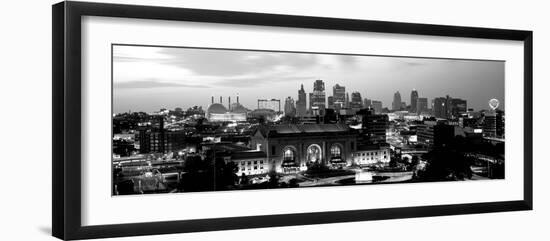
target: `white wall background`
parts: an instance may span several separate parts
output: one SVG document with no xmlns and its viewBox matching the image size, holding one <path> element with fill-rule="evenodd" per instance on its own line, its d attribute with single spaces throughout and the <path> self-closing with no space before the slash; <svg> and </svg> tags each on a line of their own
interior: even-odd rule
<svg viewBox="0 0 550 241">
<path fill-rule="evenodd" d="M 550 112 L 545 108 L 550 76 L 548 69 L 550 53 L 550 19 L 545 1 L 463 1 L 452 3 L 447 1 L 427 0 L 405 1 L 361 1 L 341 0 L 337 1 L 291 0 L 264 1 L 244 0 L 194 0 L 190 1 L 160 0 L 123 1 L 109 1 L 107 2 L 158 4 L 196 8 L 306 15 L 393 21 L 534 30 L 534 130 L 534 211 L 439 217 L 288 227 L 140 237 L 120 238 L 115 240 L 224 240 L 293 240 L 297 239 L 332 240 L 338 239 L 375 240 L 522 240 L 549 240 L 548 221 L 550 217 L 550 183 L 546 174 L 550 167 L 545 154 L 545 138 L 549 133 L 544 121 L 550 119 Z M 0 74 L 0 152 L 2 164 L 0 194 L 0 240 L 55 240 L 50 236 L 51 226 L 51 6 L 55 1 L 28 0 L 3 3 L 0 12 L 0 59 L 1 63 Z"/>
</svg>

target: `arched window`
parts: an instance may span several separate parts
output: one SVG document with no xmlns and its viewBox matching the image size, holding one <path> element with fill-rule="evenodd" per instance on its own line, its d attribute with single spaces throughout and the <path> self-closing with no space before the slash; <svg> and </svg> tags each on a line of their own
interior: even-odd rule
<svg viewBox="0 0 550 241">
<path fill-rule="evenodd" d="M 321 162 L 322 160 L 322 150 L 320 146 L 316 144 L 311 144 L 307 149 L 307 155 L 306 160 L 311 163 Z"/>
<path fill-rule="evenodd" d="M 341 148 L 337 145 L 333 145 L 330 150 L 331 156 L 331 157 L 336 158 L 337 156 L 337 158 L 341 157 Z"/>
<path fill-rule="evenodd" d="M 294 158 L 294 152 L 293 150 L 289 148 L 290 149 L 286 149 L 283 154 L 283 160 L 286 161 L 292 161 L 296 160 Z"/>
</svg>

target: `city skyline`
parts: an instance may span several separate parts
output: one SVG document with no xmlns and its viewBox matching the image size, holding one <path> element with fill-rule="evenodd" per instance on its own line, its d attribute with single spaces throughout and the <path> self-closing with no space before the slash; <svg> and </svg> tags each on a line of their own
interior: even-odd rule
<svg viewBox="0 0 550 241">
<path fill-rule="evenodd" d="M 298 100 L 298 92 L 302 83 L 307 94 L 312 93 L 314 82 L 319 79 L 324 81 L 326 94 L 325 101 L 332 95 L 332 88 L 337 84 L 345 87 L 348 94 L 357 92 L 365 99 L 382 101 L 384 107 L 392 109 L 393 94 L 399 90 L 403 101 L 410 105 L 410 94 L 413 89 L 418 90 L 418 98 L 428 98 L 428 106 L 434 98 L 449 96 L 468 100 L 468 107 L 476 110 L 489 109 L 487 101 L 493 97 L 502 101 L 499 109 L 504 109 L 504 62 L 497 61 L 435 59 L 421 58 L 299 53 L 181 48 L 114 45 L 113 50 L 113 83 L 114 113 L 133 111 L 153 112 L 163 108 L 172 109 L 180 107 L 185 109 L 194 106 L 208 107 L 214 95 L 216 100 L 223 95 L 225 105 L 228 97 L 240 96 L 240 103 L 251 109 L 255 108 L 258 99 L 274 98 L 284 100 L 288 97 Z"/>
<path fill-rule="evenodd" d="M 504 104 L 504 62 L 347 55 L 203 49 L 113 46 L 114 101 L 115 113 L 112 119 L 113 195 L 288 188 L 374 184 L 504 179 L 506 118 L 504 109 L 482 112 L 478 110 L 488 108 L 490 98 L 493 110 L 499 100 Z M 382 103 L 392 111 L 382 109 Z M 428 110 L 432 100 L 433 110 Z"/>
</svg>

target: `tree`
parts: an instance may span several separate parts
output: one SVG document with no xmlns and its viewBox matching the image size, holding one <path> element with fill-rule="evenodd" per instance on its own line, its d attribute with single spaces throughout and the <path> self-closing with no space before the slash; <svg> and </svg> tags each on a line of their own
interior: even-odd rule
<svg viewBox="0 0 550 241">
<path fill-rule="evenodd" d="M 215 163 L 214 170 L 216 177 L 216 185 L 215 190 L 225 190 L 232 187 L 237 183 L 238 177 L 235 173 L 238 171 L 238 167 L 235 163 L 231 161 L 226 163 L 224 159 L 218 156 Z"/>
<path fill-rule="evenodd" d="M 389 166 L 393 168 L 393 167 L 397 167 L 398 159 L 397 157 L 392 157 L 394 156 L 390 157 L 390 159 Z"/>
<path fill-rule="evenodd" d="M 419 157 L 415 155 L 413 157 L 412 155 L 411 164 L 416 165 L 419 163 Z"/>
<path fill-rule="evenodd" d="M 180 180 L 180 185 L 185 192 L 194 191 L 210 191 L 215 190 L 215 186 L 214 179 L 215 181 L 214 171 L 210 161 L 209 162 L 207 157 L 204 161 L 200 156 L 187 156 L 183 169 L 185 172 Z"/>
<path fill-rule="evenodd" d="M 464 154 L 455 150 L 447 148 L 438 148 L 440 149 L 435 149 L 424 155 L 424 159 L 426 159 L 428 163 L 426 169 L 418 173 L 418 178 L 424 181 L 433 181 L 456 180 L 462 180 L 473 177 L 470 167 L 472 163 L 471 159 L 465 157 Z"/>
<path fill-rule="evenodd" d="M 202 160 L 203 159 L 199 156 L 197 155 L 193 155 L 191 156 L 187 156 L 187 157 L 184 164 L 183 170 L 187 172 L 198 172 L 203 171 L 208 168 L 208 166 L 206 162 Z"/>
<path fill-rule="evenodd" d="M 331 170 L 326 166 L 320 163 L 316 162 L 314 163 L 309 164 L 307 169 L 306 174 L 310 176 L 316 176 L 325 174 Z"/>
<path fill-rule="evenodd" d="M 295 178 L 294 178 L 290 180 L 289 183 L 289 187 L 299 187 L 298 180 Z"/>
<path fill-rule="evenodd" d="M 268 173 L 269 179 L 269 187 L 274 188 L 278 187 L 279 185 L 279 177 L 275 171 L 276 170 L 272 170 Z"/>
<path fill-rule="evenodd" d="M 119 195 L 133 194 L 135 193 L 134 188 L 134 184 L 133 180 L 129 179 L 131 180 L 127 180 L 120 182 L 117 183 L 117 190 Z"/>
<path fill-rule="evenodd" d="M 240 179 L 240 183 L 241 185 L 245 185 L 249 184 L 249 180 L 248 176 L 245 175 L 245 173 L 242 173 Z"/>
</svg>

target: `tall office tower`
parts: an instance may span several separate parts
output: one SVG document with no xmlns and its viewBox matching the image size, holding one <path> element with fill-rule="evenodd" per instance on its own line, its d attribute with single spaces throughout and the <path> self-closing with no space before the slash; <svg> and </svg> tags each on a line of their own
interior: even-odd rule
<svg viewBox="0 0 550 241">
<path fill-rule="evenodd" d="M 504 138 L 505 136 L 505 118 L 504 111 L 497 109 L 496 112 L 496 136 L 500 138 Z"/>
<path fill-rule="evenodd" d="M 487 137 L 496 137 L 497 135 L 497 113 L 493 111 L 488 112 L 490 113 L 485 113 L 484 120 L 483 131 L 483 135 Z"/>
<path fill-rule="evenodd" d="M 364 109 L 356 113 L 361 116 L 362 124 L 360 141 L 364 144 L 381 143 L 386 142 L 386 130 L 389 125 L 389 119 L 388 115 L 383 115 L 375 114 L 373 110 Z"/>
<path fill-rule="evenodd" d="M 310 108 L 313 113 L 313 110 L 317 110 L 316 114 L 323 116 L 326 108 L 326 101 L 325 86 L 323 81 L 321 80 L 316 80 L 313 87 L 313 91 L 310 95 Z"/>
<path fill-rule="evenodd" d="M 380 114 L 382 111 L 382 103 L 381 101 L 373 100 L 372 101 L 372 107 L 374 111 L 375 114 Z"/>
<path fill-rule="evenodd" d="M 452 102 L 452 98 L 448 95 L 446 95 L 445 110 L 446 115 L 442 118 L 446 118 L 451 119 L 452 115 L 452 106 L 451 108 Z"/>
<path fill-rule="evenodd" d="M 454 119 L 459 117 L 467 112 L 467 101 L 462 99 L 455 98 L 451 98 L 449 107 L 450 109 L 450 116 L 447 117 Z"/>
<path fill-rule="evenodd" d="M 411 102 L 410 101 L 411 107 L 410 112 L 416 113 L 417 111 L 417 106 L 418 94 L 417 90 L 413 89 L 410 96 Z"/>
<path fill-rule="evenodd" d="M 321 80 L 316 80 L 314 83 L 314 85 L 313 90 L 316 91 L 324 92 L 325 90 L 325 85 L 323 81 Z"/>
<path fill-rule="evenodd" d="M 327 108 L 331 109 L 335 109 L 334 97 L 333 96 L 329 96 L 327 97 L 327 101 L 328 103 Z"/>
<path fill-rule="evenodd" d="M 416 113 L 419 114 L 427 112 L 428 108 L 428 99 L 426 98 L 418 98 L 417 101 L 416 109 Z"/>
<path fill-rule="evenodd" d="M 345 108 L 346 98 L 346 91 L 344 86 L 340 86 L 339 84 L 335 84 L 337 85 L 333 86 L 333 100 L 334 106 L 333 108 L 338 110 L 342 108 Z"/>
<path fill-rule="evenodd" d="M 364 106 L 362 107 L 366 108 L 370 108 L 368 107 L 372 108 L 372 100 L 371 100 L 367 98 L 365 98 L 364 101 Z"/>
<path fill-rule="evenodd" d="M 467 113 L 467 101 L 462 99 L 452 98 L 448 95 L 445 97 L 438 97 L 433 100 L 433 108 L 432 106 L 434 116 L 438 118 L 455 119 L 462 115 Z"/>
<path fill-rule="evenodd" d="M 357 111 L 363 108 L 363 100 L 360 93 L 358 92 L 352 92 L 350 107 L 352 110 Z"/>
<path fill-rule="evenodd" d="M 287 116 L 294 117 L 296 114 L 296 110 L 295 103 L 294 98 L 293 100 L 290 96 L 285 99 L 284 112 L 284 114 Z"/>
<path fill-rule="evenodd" d="M 307 112 L 306 95 L 303 85 L 302 83 L 301 88 L 298 92 L 298 99 L 296 102 L 296 114 L 298 117 L 302 117 L 305 116 Z"/>
<path fill-rule="evenodd" d="M 393 99 L 392 108 L 393 111 L 399 111 L 401 109 L 402 105 L 401 96 L 398 90 L 394 95 Z"/>
<path fill-rule="evenodd" d="M 447 109 L 446 105 L 447 103 L 447 99 L 444 97 L 438 97 L 433 100 L 433 107 L 432 105 L 433 115 L 437 118 L 447 118 Z"/>
</svg>

